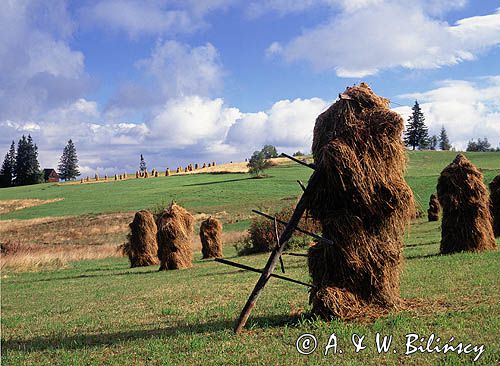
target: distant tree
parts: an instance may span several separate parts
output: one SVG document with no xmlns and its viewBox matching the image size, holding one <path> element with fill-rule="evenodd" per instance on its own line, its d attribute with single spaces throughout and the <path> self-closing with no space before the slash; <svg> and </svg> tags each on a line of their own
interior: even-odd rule
<svg viewBox="0 0 500 366">
<path fill-rule="evenodd" d="M 262 174 L 265 169 L 267 169 L 272 166 L 271 162 L 270 161 L 266 159 L 264 152 L 262 150 L 260 151 L 255 151 L 249 160 L 248 164 L 247 165 L 249 168 L 249 173 L 258 177 L 262 177 Z"/>
<path fill-rule="evenodd" d="M 487 138 L 482 139 L 480 137 L 476 143 L 473 139 L 469 141 L 467 146 L 466 151 L 473 152 L 486 152 L 493 151 L 495 150 L 491 148 L 491 144 L 489 143 Z"/>
<path fill-rule="evenodd" d="M 43 179 L 43 173 L 41 172 L 38 160 L 38 148 L 33 142 L 32 138 L 29 134 L 27 139 L 24 134 L 18 143 L 15 167 L 15 185 L 24 185 L 40 183 Z"/>
<path fill-rule="evenodd" d="M 407 123 L 404 139 L 405 144 L 415 150 L 417 146 L 420 149 L 424 149 L 429 146 L 429 142 L 428 131 L 426 126 L 424 122 L 425 118 L 417 101 L 416 100 L 412 110 L 412 115 L 408 119 L 408 125 Z"/>
<path fill-rule="evenodd" d="M 272 145 L 265 145 L 261 150 L 264 155 L 265 159 L 275 158 L 278 157 L 277 148 Z"/>
<path fill-rule="evenodd" d="M 59 166 L 58 164 L 59 178 L 66 180 L 71 180 L 76 179 L 76 177 L 80 175 L 78 168 L 78 160 L 75 145 L 70 138 L 67 143 L 63 150 L 62 157 L 61 155 Z"/>
<path fill-rule="evenodd" d="M 429 143 L 429 148 L 432 150 L 436 150 L 436 148 L 438 144 L 438 137 L 435 135 L 434 135 L 430 138 Z"/>
<path fill-rule="evenodd" d="M 448 138 L 447 133 L 443 125 L 440 132 L 439 141 L 439 146 L 441 150 L 446 151 L 451 149 L 451 146 Z"/>
<path fill-rule="evenodd" d="M 0 170 L 0 187 L 9 187 L 13 185 L 15 177 L 15 169 L 16 157 L 15 144 L 13 140 L 10 147 L 10 148 L 6 155 Z"/>
<path fill-rule="evenodd" d="M 146 163 L 142 154 L 140 156 L 140 171 L 143 172 L 147 171 L 147 167 Z"/>
<path fill-rule="evenodd" d="M 303 156 L 304 154 L 304 152 L 303 154 L 300 150 L 296 152 L 292 155 L 295 157 L 299 156 Z"/>
</svg>

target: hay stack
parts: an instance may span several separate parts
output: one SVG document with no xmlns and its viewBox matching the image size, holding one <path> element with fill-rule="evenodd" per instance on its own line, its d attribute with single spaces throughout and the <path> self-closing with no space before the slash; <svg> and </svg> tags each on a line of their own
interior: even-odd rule
<svg viewBox="0 0 500 366">
<path fill-rule="evenodd" d="M 128 241 L 122 248 L 124 254 L 129 257 L 131 268 L 144 266 L 155 265 L 159 263 L 157 255 L 158 248 L 157 241 L 157 228 L 152 214 L 146 210 L 141 210 L 136 213 L 133 222 L 129 224 L 131 232 L 128 236 Z"/>
<path fill-rule="evenodd" d="M 106 174 L 104 177 L 105 182 L 106 180 L 107 182 L 108 177 Z"/>
<path fill-rule="evenodd" d="M 198 163 L 195 163 L 194 168 L 196 170 L 199 168 Z"/>
<path fill-rule="evenodd" d="M 437 194 L 433 193 L 430 197 L 429 203 L 429 207 L 427 211 L 428 215 L 428 220 L 429 222 L 434 221 L 438 221 L 440 208 L 439 201 L 437 197 Z"/>
<path fill-rule="evenodd" d="M 489 195 L 486 187 L 483 182 L 483 175 L 464 155 L 458 154 L 452 163 L 443 170 L 438 180 L 437 189 L 439 201 L 443 210 L 442 225 L 442 234 L 440 252 L 446 254 L 464 251 L 481 251 L 496 248 L 489 205 Z"/>
<path fill-rule="evenodd" d="M 159 175 L 158 171 L 155 171 L 155 173 L 154 177 L 158 177 Z"/>
<path fill-rule="evenodd" d="M 165 176 L 170 176 L 170 170 L 167 168 L 165 172 Z"/>
<path fill-rule="evenodd" d="M 493 218 L 493 228 L 495 237 L 500 237 L 500 174 L 498 174 L 489 185 L 490 191 L 490 204 L 491 214 Z"/>
<path fill-rule="evenodd" d="M 406 151 L 401 139 L 404 123 L 400 115 L 390 110 L 388 100 L 374 94 L 367 84 L 362 83 L 347 89 L 339 100 L 317 118 L 314 130 L 312 150 L 318 173 L 318 180 L 308 206 L 311 216 L 321 222 L 323 235 L 333 241 L 334 245 L 319 243 L 310 248 L 308 263 L 314 286 L 310 296 L 313 312 L 325 318 L 335 317 L 347 319 L 369 312 L 379 315 L 380 309 L 397 307 L 400 303 L 399 276 L 402 263 L 402 235 L 414 212 L 413 195 L 403 176 L 406 165 Z"/>
<path fill-rule="evenodd" d="M 212 258 L 218 258 L 223 257 L 222 246 L 222 223 L 217 219 L 210 216 L 210 217 L 203 221 L 200 226 L 200 231 L 199 233 L 202 245 L 202 251 L 203 259 Z"/>
<path fill-rule="evenodd" d="M 202 167 L 203 168 L 201 169 L 206 168 L 206 163 L 204 163 Z"/>
<path fill-rule="evenodd" d="M 95 177 L 95 181 L 99 181 L 99 176 L 96 172 Z"/>
<path fill-rule="evenodd" d="M 139 173 L 137 170 L 135 174 L 136 179 L 140 178 L 139 177 Z"/>
<path fill-rule="evenodd" d="M 119 175 L 115 174 L 114 179 L 115 181 L 118 180 L 118 176 Z"/>
<path fill-rule="evenodd" d="M 169 208 L 160 213 L 157 220 L 158 234 L 157 232 L 158 244 L 158 257 L 160 260 L 160 270 L 182 269 L 192 267 L 193 248 L 191 243 L 191 239 L 194 227 L 194 218 L 189 212 L 182 207 L 172 202 Z"/>
<path fill-rule="evenodd" d="M 123 174 L 123 179 L 127 179 L 127 174 L 125 171 Z"/>
</svg>

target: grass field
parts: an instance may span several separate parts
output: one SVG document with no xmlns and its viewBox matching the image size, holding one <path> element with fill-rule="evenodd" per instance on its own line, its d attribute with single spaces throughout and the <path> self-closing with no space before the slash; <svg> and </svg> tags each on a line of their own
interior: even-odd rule
<svg viewBox="0 0 500 366">
<path fill-rule="evenodd" d="M 496 365 L 500 363 L 500 307 L 500 252 L 439 256 L 440 225 L 421 219 L 414 222 L 405 238 L 405 266 L 402 276 L 401 293 L 407 304 L 405 310 L 388 314 L 375 321 L 368 319 L 349 322 L 325 322 L 309 318 L 308 289 L 294 284 L 272 279 L 257 304 L 243 334 L 234 336 L 232 326 L 259 275 L 201 259 L 198 251 L 193 269 L 159 273 L 156 268 L 129 269 L 125 257 L 73 262 L 61 269 L 25 273 L 1 271 L 2 323 L 2 364 L 9 365 L 240 365 L 333 365 L 456 365 L 471 364 L 474 354 L 438 353 L 419 353 L 405 356 L 405 334 L 414 333 L 427 338 L 433 333 L 441 339 L 440 346 L 454 336 L 452 343 L 484 345 L 484 352 L 475 365 Z M 269 179 L 250 179 L 245 175 L 204 175 L 162 178 L 90 185 L 41 185 L 0 190 L 0 200 L 31 198 L 45 199 L 64 198 L 64 200 L 0 215 L 0 219 L 21 219 L 134 210 L 157 205 L 160 200 L 175 199 L 195 212 L 213 213 L 223 211 L 228 213 L 226 227 L 236 230 L 244 228 L 251 208 L 271 209 L 294 201 L 300 191 L 295 179 L 306 181 L 310 171 L 300 166 L 290 165 L 269 170 Z M 451 161 L 455 154 L 450 152 L 411 152 L 407 179 L 425 209 L 441 169 Z M 484 172 L 487 183 L 500 171 L 500 153 L 476 153 L 466 155 Z M 284 256 L 287 276 L 308 282 L 307 266 L 303 257 Z M 298 353 L 294 343 L 302 333 L 314 333 L 319 343 L 318 350 L 307 356 Z M 257 267 L 263 267 L 269 255 L 256 255 L 236 258 L 234 247 L 225 246 L 226 258 Z M 378 354 L 374 343 L 376 332 L 394 337 L 391 352 Z M 324 355 L 324 347 L 331 333 L 336 333 L 341 353 Z M 366 349 L 356 353 L 350 339 L 353 333 L 365 336 Z"/>
</svg>

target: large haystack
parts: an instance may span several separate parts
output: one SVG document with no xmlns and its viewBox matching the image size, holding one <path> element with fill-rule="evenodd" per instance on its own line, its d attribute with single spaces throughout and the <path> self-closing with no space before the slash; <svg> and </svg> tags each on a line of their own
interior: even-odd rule
<svg viewBox="0 0 500 366">
<path fill-rule="evenodd" d="M 219 258 L 223 257 L 222 246 L 222 223 L 217 218 L 209 217 L 201 223 L 199 233 L 202 245 L 202 251 L 203 259 L 212 258 Z"/>
<path fill-rule="evenodd" d="M 442 171 L 437 184 L 438 199 L 443 210 L 442 225 L 442 234 L 440 252 L 446 254 L 464 251 L 480 251 L 496 248 L 490 211 L 488 190 L 483 182 L 483 175 L 464 155 L 458 154 L 452 163 Z"/>
<path fill-rule="evenodd" d="M 367 312 L 377 312 L 383 308 L 394 308 L 400 304 L 399 278 L 402 261 L 402 235 L 414 212 L 412 192 L 403 176 L 406 165 L 406 152 L 401 139 L 404 123 L 400 115 L 390 110 L 388 100 L 374 94 L 367 84 L 348 88 L 330 108 L 318 116 L 315 126 L 312 150 L 319 180 L 309 204 L 310 214 L 321 222 L 324 236 L 333 241 L 334 245 L 318 243 L 309 250 L 309 270 L 315 287 L 309 294 L 313 312 L 323 317 L 351 318 Z"/>
<path fill-rule="evenodd" d="M 128 241 L 123 247 L 123 253 L 129 257 L 131 267 L 137 267 L 155 265 L 159 263 L 157 255 L 158 246 L 157 243 L 157 227 L 153 216 L 148 210 L 141 210 L 136 213 L 133 222 L 129 224 L 131 232 L 128 236 Z"/>
<path fill-rule="evenodd" d="M 489 185 L 490 191 L 490 204 L 491 214 L 493 218 L 493 228 L 495 237 L 500 237 L 500 174 L 498 174 Z"/>
<path fill-rule="evenodd" d="M 439 220 L 439 216 L 440 206 L 439 201 L 437 197 L 437 194 L 433 193 L 430 197 L 429 202 L 429 207 L 427 211 L 428 215 L 428 221 L 430 222 Z"/>
<path fill-rule="evenodd" d="M 160 270 L 182 269 L 192 267 L 193 249 L 191 241 L 194 227 L 194 218 L 189 212 L 182 207 L 172 202 L 168 208 L 159 214 L 157 221 L 158 232 L 157 236 L 158 240 L 158 257 L 160 260 Z"/>
</svg>

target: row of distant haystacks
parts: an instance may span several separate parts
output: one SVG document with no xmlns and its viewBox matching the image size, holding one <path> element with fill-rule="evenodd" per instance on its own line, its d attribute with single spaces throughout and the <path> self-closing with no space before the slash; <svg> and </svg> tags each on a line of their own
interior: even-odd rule
<svg viewBox="0 0 500 366">
<path fill-rule="evenodd" d="M 109 175 L 105 175 L 102 178 L 96 173 L 94 177 L 93 181 L 97 182 L 100 181 L 107 181 L 113 179 L 110 177 L 107 176 Z M 114 175 L 114 179 L 115 181 L 119 180 L 123 180 L 127 179 L 127 173 L 122 173 L 124 174 L 116 174 Z M 87 176 L 86 178 L 82 178 L 80 179 L 80 183 L 89 182 L 91 182 L 91 179 Z"/>
<path fill-rule="evenodd" d="M 130 230 L 127 243 L 123 245 L 123 253 L 129 257 L 131 267 L 147 266 L 160 264 L 160 270 L 184 269 L 192 267 L 193 253 L 192 237 L 194 228 L 194 217 L 184 208 L 172 201 L 169 207 L 155 215 L 145 209 L 136 213 L 133 221 L 129 224 Z M 222 257 L 222 225 L 220 221 L 212 216 L 201 222 L 199 234 L 202 245 L 203 259 Z"/>
</svg>

